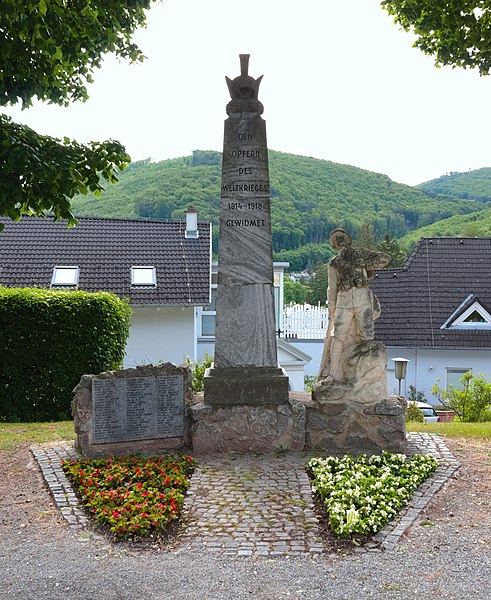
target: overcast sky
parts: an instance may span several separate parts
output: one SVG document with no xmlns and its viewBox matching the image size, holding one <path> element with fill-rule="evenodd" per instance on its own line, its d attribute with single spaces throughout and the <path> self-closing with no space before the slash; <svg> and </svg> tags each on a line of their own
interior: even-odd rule
<svg viewBox="0 0 491 600">
<path fill-rule="evenodd" d="M 258 95 L 265 108 L 269 148 L 355 166 L 385 174 L 397 182 L 415 185 L 451 171 L 465 171 L 490 166 L 491 120 L 488 116 L 491 98 L 491 77 L 479 77 L 478 72 L 435 67 L 431 58 L 412 48 L 413 36 L 399 30 L 376 0 L 165 0 L 148 11 L 148 27 L 134 36 L 148 59 L 142 64 L 128 65 L 109 57 L 89 88 L 90 101 L 65 108 L 39 104 L 28 110 L 7 109 L 8 113 L 42 133 L 58 137 L 68 136 L 80 142 L 115 138 L 125 144 L 134 161 L 150 157 L 157 160 L 188 155 L 195 149 L 222 150 L 225 107 L 230 99 L 224 76 L 233 78 L 240 74 L 239 53 L 251 53 L 249 73 L 255 78 L 264 75 Z"/>
</svg>

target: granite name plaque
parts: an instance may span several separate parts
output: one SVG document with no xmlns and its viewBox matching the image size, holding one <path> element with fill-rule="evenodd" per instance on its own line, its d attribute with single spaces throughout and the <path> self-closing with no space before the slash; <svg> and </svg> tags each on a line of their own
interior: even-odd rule
<svg viewBox="0 0 491 600">
<path fill-rule="evenodd" d="M 92 379 L 93 428 L 93 443 L 98 444 L 139 440 L 179 437 L 184 435 L 184 400 L 182 375 L 172 375 L 168 376 L 155 376 L 124 378 Z"/>
</svg>

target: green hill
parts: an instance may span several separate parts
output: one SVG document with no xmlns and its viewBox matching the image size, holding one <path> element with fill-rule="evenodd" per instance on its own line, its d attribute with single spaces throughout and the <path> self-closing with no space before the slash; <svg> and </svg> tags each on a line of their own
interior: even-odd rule
<svg viewBox="0 0 491 600">
<path fill-rule="evenodd" d="M 336 227 L 344 227 L 355 236 L 360 226 L 365 223 L 371 223 L 380 238 L 387 232 L 393 237 L 401 237 L 415 229 L 454 215 L 470 213 L 482 208 L 482 204 L 474 200 L 443 196 L 432 197 L 421 190 L 393 182 L 386 176 L 350 166 L 317 159 L 270 151 L 271 201 L 275 258 L 291 262 L 292 269 L 299 269 L 331 254 L 325 241 L 330 230 Z M 183 219 L 183 209 L 192 204 L 199 210 L 199 220 L 218 223 L 219 213 L 221 170 L 221 153 L 196 150 L 191 156 L 154 163 L 147 160 L 134 163 L 122 174 L 119 184 L 108 188 L 100 198 L 81 196 L 73 200 L 74 213 L 80 216 L 110 216 L 173 219 Z"/>
<path fill-rule="evenodd" d="M 426 193 L 433 195 L 441 194 L 448 195 L 465 199 L 472 199 L 483 202 L 491 201 L 491 168 L 482 168 L 477 170 L 466 172 L 453 172 L 436 179 L 420 184 L 417 187 Z"/>
<path fill-rule="evenodd" d="M 491 237 L 491 206 L 489 206 L 479 211 L 464 215 L 458 215 L 442 220 L 436 222 L 428 226 L 412 231 L 400 239 L 400 244 L 407 252 L 413 247 L 421 237 L 438 237 L 442 236 L 451 237 Z"/>
<path fill-rule="evenodd" d="M 458 236 L 469 237 L 486 237 L 491 236 L 491 206 L 485 204 L 491 200 L 491 168 L 482 168 L 474 171 L 464 172 L 455 172 L 424 183 L 416 187 L 435 198 L 441 198 L 443 193 L 446 198 L 450 197 L 475 200 L 481 204 L 475 212 L 457 215 L 437 221 L 431 224 L 410 232 L 400 239 L 401 246 L 409 251 L 421 237 L 436 237 L 441 236 L 454 237 Z"/>
</svg>

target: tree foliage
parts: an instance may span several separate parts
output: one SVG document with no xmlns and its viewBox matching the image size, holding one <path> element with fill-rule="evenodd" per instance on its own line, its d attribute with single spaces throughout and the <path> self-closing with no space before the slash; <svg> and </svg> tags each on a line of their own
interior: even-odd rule
<svg viewBox="0 0 491 600">
<path fill-rule="evenodd" d="M 327 302 L 328 274 L 328 264 L 323 263 L 319 263 L 316 268 L 309 283 L 308 282 L 309 292 L 307 296 L 307 301 L 309 304 L 326 306 Z"/>
<path fill-rule="evenodd" d="M 417 187 L 426 193 L 435 197 L 442 195 L 452 196 L 465 199 L 473 199 L 484 203 L 491 201 L 491 168 L 482 168 L 476 170 L 465 172 L 450 172 L 436 179 L 421 184 Z"/>
<path fill-rule="evenodd" d="M 284 282 L 284 304 L 301 304 L 306 303 L 309 292 L 309 287 L 299 282 L 292 281 L 287 277 L 285 277 Z"/>
<path fill-rule="evenodd" d="M 67 219 L 70 225 L 77 223 L 71 212 L 70 198 L 79 193 L 86 194 L 90 191 L 99 194 L 103 189 L 100 176 L 112 183 L 118 181 L 118 169 L 122 169 L 130 159 L 120 142 L 111 141 L 81 145 L 66 138 L 62 141 L 48 136 L 41 136 L 27 126 L 15 123 L 8 117 L 0 114 L 0 214 L 17 221 L 24 214 L 39 216 L 51 213 L 58 219 Z"/>
<path fill-rule="evenodd" d="M 110 53 L 133 62 L 143 60 L 142 51 L 130 40 L 134 30 L 145 23 L 145 11 L 153 0 L 73 0 L 3 0 L 0 15 L 0 30 L 2 37 L 0 48 L 0 105 L 5 106 L 21 103 L 23 108 L 29 107 L 34 99 L 64 105 L 88 98 L 87 85 L 91 83 L 94 70 L 100 67 L 104 54 Z M 3 114 L 0 118 L 0 213 L 16 220 L 24 214 L 42 215 L 52 211 L 56 218 L 67 218 L 70 224 L 76 223 L 70 210 L 70 199 L 78 192 L 100 192 L 102 179 L 111 182 L 117 181 L 117 172 L 128 164 L 130 159 L 122 145 L 115 141 L 98 142 L 82 145 L 66 138 L 62 140 L 40 135 L 28 127 L 14 123 Z"/>
<path fill-rule="evenodd" d="M 382 240 L 376 236 L 373 226 L 368 223 L 364 223 L 360 228 L 357 236 L 354 242 L 354 247 L 362 247 L 383 252 L 389 255 L 391 259 L 386 268 L 395 268 L 403 265 L 407 257 L 406 253 L 401 247 L 398 241 L 386 233 Z"/>
<path fill-rule="evenodd" d="M 491 237 L 491 205 L 489 207 L 474 213 L 463 215 L 457 215 L 416 230 L 405 235 L 399 242 L 402 248 L 408 249 L 414 246 L 421 237 L 436 237 L 440 236 L 457 237 Z"/>
<path fill-rule="evenodd" d="M 402 28 L 407 31 L 412 31 L 418 36 L 414 45 L 426 54 L 434 56 L 437 66 L 449 65 L 453 67 L 474 68 L 478 69 L 481 75 L 488 75 L 491 69 L 491 0 L 384 0 L 380 3 Z"/>
</svg>

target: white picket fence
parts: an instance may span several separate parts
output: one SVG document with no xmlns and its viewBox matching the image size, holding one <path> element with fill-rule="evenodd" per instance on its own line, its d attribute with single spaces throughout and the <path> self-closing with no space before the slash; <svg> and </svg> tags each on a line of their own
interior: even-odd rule
<svg viewBox="0 0 491 600">
<path fill-rule="evenodd" d="M 326 336 L 328 324 L 328 312 L 326 307 L 308 305 L 310 304 L 296 305 L 291 304 L 284 306 L 283 314 L 283 336 L 287 339 L 322 339 Z"/>
</svg>

